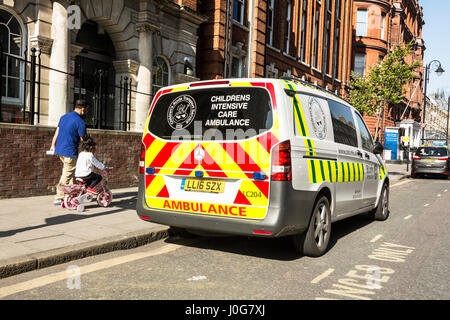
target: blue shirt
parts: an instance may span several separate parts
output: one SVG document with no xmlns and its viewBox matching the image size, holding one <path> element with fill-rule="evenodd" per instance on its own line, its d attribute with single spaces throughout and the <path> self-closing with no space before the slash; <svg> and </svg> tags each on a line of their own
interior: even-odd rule
<svg viewBox="0 0 450 320">
<path fill-rule="evenodd" d="M 73 111 L 73 112 L 66 114 L 61 117 L 58 125 L 59 131 L 56 143 L 55 150 L 55 154 L 67 157 L 73 158 L 78 156 L 78 148 L 80 140 L 80 136 L 84 136 L 86 133 L 86 125 L 77 112 Z"/>
</svg>

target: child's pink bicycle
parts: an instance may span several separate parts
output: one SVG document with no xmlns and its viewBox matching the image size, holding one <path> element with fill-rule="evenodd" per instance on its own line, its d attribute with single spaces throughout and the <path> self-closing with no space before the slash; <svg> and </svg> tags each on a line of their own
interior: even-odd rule
<svg viewBox="0 0 450 320">
<path fill-rule="evenodd" d="M 63 187 L 62 189 L 65 194 L 64 202 L 62 203 L 62 207 L 72 210 L 76 210 L 79 212 L 83 212 L 85 208 L 84 204 L 90 202 L 96 198 L 98 204 L 103 207 L 107 207 L 112 201 L 113 196 L 111 192 L 107 186 L 107 173 L 113 168 L 108 168 L 104 174 L 102 171 L 102 180 L 94 189 L 99 193 L 96 195 L 87 191 L 87 186 L 84 180 L 80 178 L 76 178 L 77 184 L 75 184 Z"/>
</svg>

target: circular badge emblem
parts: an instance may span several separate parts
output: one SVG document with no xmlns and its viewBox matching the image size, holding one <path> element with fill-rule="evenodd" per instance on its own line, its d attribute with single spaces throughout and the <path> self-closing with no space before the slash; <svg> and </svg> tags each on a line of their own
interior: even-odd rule
<svg viewBox="0 0 450 320">
<path fill-rule="evenodd" d="M 312 123 L 315 134 L 321 140 L 325 138 L 327 133 L 325 114 L 322 107 L 318 101 L 314 97 L 310 97 L 309 101 L 308 102 L 310 118 Z"/>
<path fill-rule="evenodd" d="M 167 115 L 167 119 L 169 124 L 172 128 L 177 130 L 185 128 L 190 125 L 193 120 L 195 116 L 197 107 L 195 101 L 191 96 L 187 95 L 182 95 L 173 100 L 168 109 Z"/>
</svg>

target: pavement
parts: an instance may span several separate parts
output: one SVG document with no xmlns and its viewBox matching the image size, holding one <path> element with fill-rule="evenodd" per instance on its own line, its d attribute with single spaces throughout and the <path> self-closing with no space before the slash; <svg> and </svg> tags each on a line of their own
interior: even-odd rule
<svg viewBox="0 0 450 320">
<path fill-rule="evenodd" d="M 53 205 L 53 195 L 22 198 L 0 199 L 0 278 L 6 277 L 103 253 L 134 248 L 168 237 L 168 227 L 141 220 L 136 214 L 137 187 L 112 190 L 113 200 L 108 208 L 99 207 L 96 202 L 88 203 L 83 213 Z M 387 169 L 390 175 L 391 185 L 396 181 L 408 177 L 405 164 L 387 164 Z"/>
</svg>

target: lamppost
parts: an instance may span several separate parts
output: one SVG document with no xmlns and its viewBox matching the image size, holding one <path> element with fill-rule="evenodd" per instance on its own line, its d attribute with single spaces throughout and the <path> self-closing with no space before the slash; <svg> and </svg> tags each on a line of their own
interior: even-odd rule
<svg viewBox="0 0 450 320">
<path fill-rule="evenodd" d="M 422 123 L 425 124 L 426 118 L 425 119 L 426 113 L 426 100 L 427 88 L 427 84 L 429 80 L 429 71 L 432 65 L 434 64 L 438 64 L 436 69 L 435 70 L 436 74 L 440 77 L 444 71 L 445 73 L 445 70 L 441 67 L 441 63 L 437 60 L 432 61 L 426 65 L 425 70 L 425 82 L 424 87 L 423 108 L 423 116 Z M 425 128 L 426 127 L 422 126 L 422 135 L 421 140 L 422 140 L 421 144 L 425 143 L 424 142 L 425 136 Z"/>
<path fill-rule="evenodd" d="M 446 145 L 448 148 L 448 144 L 449 126 L 450 110 L 450 97 L 449 95 L 448 102 L 447 118 L 446 121 L 447 119 L 446 132 Z"/>
</svg>

